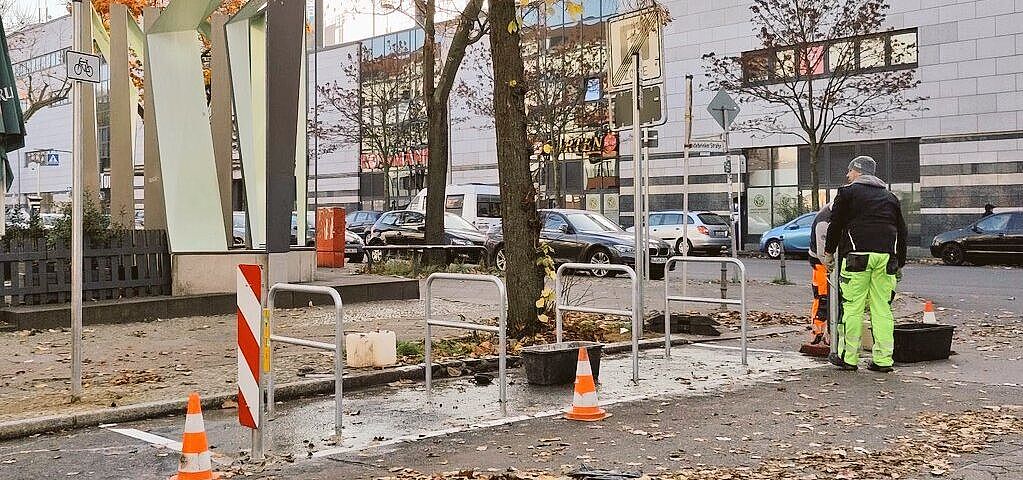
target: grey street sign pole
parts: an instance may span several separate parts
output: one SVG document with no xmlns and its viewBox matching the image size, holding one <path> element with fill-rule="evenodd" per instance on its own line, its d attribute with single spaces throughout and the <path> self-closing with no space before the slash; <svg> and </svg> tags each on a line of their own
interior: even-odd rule
<svg viewBox="0 0 1023 480">
<path fill-rule="evenodd" d="M 692 132 L 692 75 L 685 75 L 685 135 L 683 149 L 684 153 L 683 174 L 683 207 L 684 217 L 682 223 L 683 227 L 682 256 L 688 256 L 689 250 L 688 230 L 689 202 L 689 180 L 691 140 Z M 687 268 L 688 262 L 682 261 L 681 265 L 682 271 L 682 297 L 686 296 L 688 276 Z M 681 313 L 685 314 L 685 304 L 681 303 L 680 308 Z M 670 352 L 670 340 L 666 340 L 666 350 Z M 666 303 L 664 312 L 667 316 L 668 309 Z M 668 273 L 666 270 L 666 279 Z M 670 318 L 666 319 L 670 322 Z"/>
<path fill-rule="evenodd" d="M 82 381 L 82 371 L 83 287 L 83 157 L 84 142 L 82 137 L 83 107 L 83 84 L 79 81 L 72 81 L 73 130 L 72 179 L 72 217 L 71 300 L 71 328 L 72 332 L 71 351 L 71 403 L 81 400 L 83 394 Z M 81 51 L 83 47 L 82 31 L 83 13 L 82 0 L 73 0 L 73 51 Z"/>
<path fill-rule="evenodd" d="M 641 124 L 639 115 L 641 98 L 641 61 L 638 49 L 633 55 L 635 70 L 633 86 L 633 180 L 634 188 L 633 203 L 635 252 L 636 272 L 638 281 L 637 296 L 635 300 L 635 311 L 640 312 L 640 319 L 644 310 L 644 288 L 647 266 L 646 261 L 648 249 L 647 245 L 644 241 L 645 235 L 643 231 L 646 227 L 643 217 L 644 196 L 642 183 L 643 179 L 642 166 L 642 147 Z M 633 325 L 634 335 L 642 331 L 642 321 L 637 325 Z M 633 378 L 634 383 L 639 378 Z"/>
<path fill-rule="evenodd" d="M 729 212 L 729 229 L 731 240 L 731 249 L 733 258 L 737 257 L 737 250 L 738 242 L 737 233 L 734 227 L 736 219 L 736 213 L 733 207 L 733 192 L 732 167 L 729 139 L 730 128 L 740 110 L 738 104 L 723 90 L 719 90 L 708 106 L 707 109 L 723 129 L 723 135 L 725 155 L 724 170 L 727 180 L 728 197 L 726 202 Z M 724 295 L 727 289 L 725 269 L 727 269 L 726 265 L 722 263 L 722 295 Z M 737 281 L 738 272 L 736 271 L 732 277 Z"/>
</svg>

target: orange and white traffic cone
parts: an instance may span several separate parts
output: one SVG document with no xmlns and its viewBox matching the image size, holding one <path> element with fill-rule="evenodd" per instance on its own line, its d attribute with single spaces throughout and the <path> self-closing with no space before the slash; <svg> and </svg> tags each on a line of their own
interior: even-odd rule
<svg viewBox="0 0 1023 480">
<path fill-rule="evenodd" d="M 572 420 L 585 421 L 599 421 L 611 415 L 599 407 L 595 385 L 587 352 L 585 348 L 580 347 L 577 366 L 577 377 L 575 383 L 573 401 L 571 408 L 567 410 L 565 418 Z"/>
<path fill-rule="evenodd" d="M 937 324 L 937 322 L 932 301 L 928 300 L 925 304 L 923 312 L 923 323 L 928 324 Z"/>
<path fill-rule="evenodd" d="M 170 480 L 209 480 L 218 479 L 220 475 L 212 471 L 212 460 L 208 445 L 201 408 L 199 393 L 194 392 L 189 395 L 188 404 L 179 463 L 178 474 L 170 477 Z"/>
</svg>

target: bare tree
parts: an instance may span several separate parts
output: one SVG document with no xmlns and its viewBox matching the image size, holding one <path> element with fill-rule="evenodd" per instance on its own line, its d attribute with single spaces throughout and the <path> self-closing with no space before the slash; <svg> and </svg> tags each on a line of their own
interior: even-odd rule
<svg viewBox="0 0 1023 480">
<path fill-rule="evenodd" d="M 0 19 L 2 19 L 4 29 L 10 31 L 16 30 L 30 22 L 32 17 L 31 13 L 25 7 L 25 3 L 18 0 L 0 0 Z"/>
<path fill-rule="evenodd" d="M 559 207 L 564 205 L 564 186 L 561 181 L 561 170 L 566 138 L 569 134 L 583 130 L 596 130 L 606 122 L 607 102 L 598 98 L 604 75 L 603 51 L 603 29 L 601 24 L 588 25 L 581 22 L 567 26 L 549 27 L 544 21 L 537 25 L 522 27 L 525 84 L 529 87 L 526 93 L 527 137 L 529 144 L 538 147 L 539 156 L 544 165 L 538 172 L 550 171 L 553 183 L 548 194 Z M 492 70 L 492 63 L 487 52 L 477 51 L 472 56 L 482 74 L 462 81 L 458 88 L 458 97 L 468 111 L 480 116 L 493 118 L 493 77 L 488 72 Z M 528 8 L 543 8 L 544 4 L 531 4 Z M 597 94 L 592 98 L 587 98 L 587 92 Z"/>
<path fill-rule="evenodd" d="M 887 34 L 882 30 L 889 6 L 886 0 L 753 0 L 751 20 L 763 49 L 736 56 L 704 55 L 711 89 L 722 88 L 737 95 L 743 103 L 762 102 L 774 108 L 737 123 L 735 129 L 763 136 L 781 134 L 796 135 L 809 147 L 813 210 L 819 209 L 819 154 L 822 146 L 836 129 L 842 128 L 852 132 L 869 132 L 887 128 L 889 113 L 918 110 L 926 98 L 912 94 L 919 84 L 913 68 L 902 68 L 916 65 L 916 34 Z"/>
<path fill-rule="evenodd" d="M 311 118 L 309 122 L 310 129 L 320 138 L 320 153 L 334 152 L 343 145 L 360 146 L 360 159 L 364 168 L 381 169 L 386 180 L 394 167 L 414 164 L 410 160 L 425 149 L 427 120 L 422 88 L 422 60 L 419 52 L 410 52 L 407 45 L 393 46 L 393 53 L 375 59 L 369 49 L 363 48 L 361 60 L 350 54 L 342 69 L 343 81 L 336 81 L 317 87 L 319 102 L 315 108 L 320 111 L 318 124 Z M 385 185 L 384 192 L 385 205 L 390 203 L 390 187 Z"/>
<path fill-rule="evenodd" d="M 448 135 L 450 126 L 449 121 L 448 104 L 456 77 L 468 47 L 482 39 L 488 29 L 487 17 L 482 13 L 483 0 L 469 0 L 454 24 L 454 31 L 451 36 L 443 63 L 437 62 L 437 0 L 415 0 L 416 9 L 424 19 L 425 42 L 423 52 L 424 77 L 423 88 L 429 125 L 428 132 L 429 155 L 427 185 L 425 240 L 427 244 L 442 244 L 444 236 L 444 204 L 449 152 Z M 445 256 L 436 254 L 430 258 L 430 263 L 440 263 Z"/>
<path fill-rule="evenodd" d="M 8 38 L 10 56 L 14 62 L 14 71 L 18 92 L 23 104 L 23 117 L 26 124 L 35 113 L 42 109 L 67 100 L 71 85 L 67 81 L 61 64 L 48 65 L 26 61 L 52 52 L 43 52 L 39 46 L 40 25 L 28 25 L 10 34 Z"/>
</svg>

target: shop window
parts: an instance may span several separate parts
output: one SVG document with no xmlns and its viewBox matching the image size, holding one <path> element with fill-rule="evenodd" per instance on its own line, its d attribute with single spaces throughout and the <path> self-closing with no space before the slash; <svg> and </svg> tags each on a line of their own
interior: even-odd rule
<svg viewBox="0 0 1023 480">
<path fill-rule="evenodd" d="M 885 39 L 881 37 L 862 39 L 859 43 L 859 69 L 865 69 L 885 66 Z"/>
<path fill-rule="evenodd" d="M 796 185 L 798 180 L 798 170 L 797 147 L 782 147 L 776 149 L 776 156 L 773 167 L 774 175 L 774 185 Z"/>
<path fill-rule="evenodd" d="M 920 167 L 919 144 L 918 140 L 911 141 L 892 142 L 892 154 L 890 162 L 890 179 L 887 180 L 892 183 L 916 183 L 920 181 Z"/>
<path fill-rule="evenodd" d="M 825 50 L 823 45 L 817 45 L 806 48 L 801 56 L 800 61 L 800 75 L 818 75 L 823 74 L 825 70 L 824 66 L 824 54 Z"/>
<path fill-rule="evenodd" d="M 776 52 L 774 60 L 773 78 L 780 80 L 792 78 L 795 76 L 795 70 L 796 60 L 795 51 L 791 49 L 784 49 Z"/>
<path fill-rule="evenodd" d="M 771 161 L 772 149 L 768 148 L 763 148 L 759 149 L 752 149 L 747 152 L 747 159 L 748 183 L 752 186 L 769 186 L 772 184 L 771 179 Z"/>
<path fill-rule="evenodd" d="M 564 179 L 565 191 L 575 192 L 583 190 L 583 170 L 581 161 L 567 161 L 563 163 Z"/>
<path fill-rule="evenodd" d="M 843 185 L 847 183 L 846 176 L 848 164 L 857 154 L 855 145 L 833 145 L 828 148 L 830 168 L 830 185 Z"/>
<path fill-rule="evenodd" d="M 894 65 L 917 64 L 917 36 L 915 32 L 894 35 L 892 35 L 890 45 L 891 52 L 890 59 L 890 64 Z"/>
</svg>

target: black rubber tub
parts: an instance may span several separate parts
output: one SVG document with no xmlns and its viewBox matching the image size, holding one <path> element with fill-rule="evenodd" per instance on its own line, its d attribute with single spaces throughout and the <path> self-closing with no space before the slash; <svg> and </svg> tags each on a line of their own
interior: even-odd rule
<svg viewBox="0 0 1023 480">
<path fill-rule="evenodd" d="M 947 359 L 951 353 L 951 345 L 955 326 L 934 324 L 916 323 L 896 325 L 894 329 L 894 361 L 902 363 L 909 363 Z"/>
<path fill-rule="evenodd" d="M 574 382 L 576 373 L 578 358 L 578 351 L 581 346 L 586 349 L 594 379 L 598 380 L 600 360 L 603 344 L 592 342 L 562 342 L 558 343 L 531 346 L 523 348 L 520 355 L 524 366 L 528 383 L 536 385 L 561 385 Z"/>
</svg>

